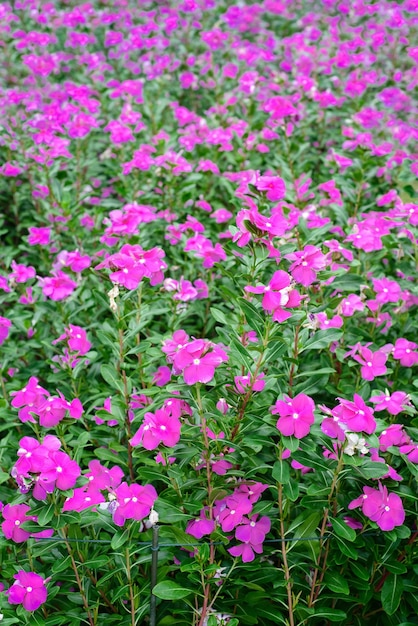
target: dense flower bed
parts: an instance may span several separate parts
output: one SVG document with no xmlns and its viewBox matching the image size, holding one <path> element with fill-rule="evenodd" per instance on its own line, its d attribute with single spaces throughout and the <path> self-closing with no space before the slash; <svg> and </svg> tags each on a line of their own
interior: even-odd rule
<svg viewBox="0 0 418 626">
<path fill-rule="evenodd" d="M 0 4 L 0 214 L 0 307 L 1 461 L 0 609 L 2 624 L 57 625 L 189 625 L 415 624 L 418 611 L 416 549 L 418 434 L 417 262 L 418 244 L 416 88 L 417 80 L 417 1 L 316 0 L 233 2 L 225 0 L 96 0 L 83 4 L 72 1 L 15 0 Z"/>
</svg>

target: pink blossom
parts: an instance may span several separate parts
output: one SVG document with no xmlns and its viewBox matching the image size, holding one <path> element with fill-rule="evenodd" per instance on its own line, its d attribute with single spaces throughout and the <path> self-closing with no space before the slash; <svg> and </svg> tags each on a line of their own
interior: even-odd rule
<svg viewBox="0 0 418 626">
<path fill-rule="evenodd" d="M 48 227 L 29 227 L 29 234 L 28 241 L 29 245 L 37 245 L 46 246 L 50 244 L 51 233 L 51 229 Z"/>
<path fill-rule="evenodd" d="M 210 535 L 214 531 L 215 527 L 215 521 L 206 517 L 206 509 L 201 509 L 199 517 L 189 522 L 186 528 L 186 532 L 197 539 L 201 539 L 205 535 Z"/>
<path fill-rule="evenodd" d="M 54 533 L 53 529 L 46 529 L 37 533 L 29 532 L 20 527 L 26 521 L 37 521 L 37 516 L 28 516 L 27 514 L 30 510 L 29 506 L 25 504 L 21 504 L 13 505 L 7 504 L 4 508 L 2 512 L 5 521 L 2 524 L 2 530 L 6 538 L 12 540 L 17 543 L 21 543 L 27 540 L 28 537 L 32 537 L 38 539 L 51 537 Z"/>
<path fill-rule="evenodd" d="M 418 353 L 416 350 L 418 346 L 415 342 L 411 342 L 404 338 L 398 338 L 395 343 L 393 353 L 393 358 L 399 360 L 402 366 L 411 367 L 418 363 Z"/>
<path fill-rule="evenodd" d="M 266 374 L 262 373 L 258 374 L 254 380 L 253 376 L 250 372 L 246 375 L 240 376 L 235 376 L 234 380 L 237 391 L 242 394 L 245 394 L 247 391 L 258 392 L 263 390 L 265 386 L 264 378 Z"/>
<path fill-rule="evenodd" d="M 303 250 L 285 255 L 285 258 L 293 262 L 289 269 L 294 279 L 305 287 L 311 285 L 316 279 L 316 272 L 325 268 L 327 264 L 327 259 L 319 249 L 312 245 L 307 245 Z"/>
<path fill-rule="evenodd" d="M 244 494 L 234 493 L 234 494 L 221 501 L 216 501 L 214 510 L 216 517 L 224 533 L 230 531 L 242 522 L 243 517 L 252 510 L 252 504 L 248 498 Z"/>
<path fill-rule="evenodd" d="M 162 409 L 158 409 L 155 413 L 147 412 L 145 414 L 143 422 L 139 429 L 129 442 L 134 447 L 142 444 L 145 449 L 152 450 L 156 448 L 162 443 L 168 447 L 172 447 L 176 445 L 180 438 L 181 424 L 178 418 L 172 416 Z"/>
<path fill-rule="evenodd" d="M 397 494 L 393 493 L 388 494 L 387 488 L 379 484 L 379 490 L 368 487 L 363 487 L 363 495 L 349 503 L 348 507 L 350 510 L 360 507 L 364 515 L 376 523 L 384 531 L 389 531 L 398 526 L 402 525 L 405 519 L 405 513 L 401 499 Z"/>
<path fill-rule="evenodd" d="M 286 193 L 286 189 L 285 184 L 283 179 L 277 176 L 260 176 L 255 183 L 256 188 L 260 191 L 266 191 L 266 195 L 267 199 L 273 202 L 279 201 L 284 197 Z"/>
<path fill-rule="evenodd" d="M 11 265 L 13 272 L 9 275 L 9 279 L 13 279 L 17 283 L 24 283 L 36 276 L 35 268 L 31 266 L 27 266 L 23 264 L 18 264 L 13 259 Z"/>
<path fill-rule="evenodd" d="M 82 328 L 73 324 L 69 324 L 68 328 L 66 328 L 64 332 L 58 339 L 54 340 L 54 344 L 60 341 L 67 340 L 69 349 L 77 353 L 82 356 L 86 354 L 91 348 L 91 344 L 88 340 L 86 331 Z"/>
<path fill-rule="evenodd" d="M 405 392 L 397 391 L 389 395 L 388 391 L 387 393 L 370 397 L 370 401 L 374 403 L 376 412 L 386 410 L 392 415 L 397 415 L 403 411 L 405 405 L 409 404 L 408 396 Z"/>
<path fill-rule="evenodd" d="M 380 279 L 373 279 L 373 286 L 376 293 L 376 301 L 380 304 L 390 303 L 390 302 L 394 303 L 398 302 L 401 297 L 401 287 L 396 281 L 390 280 L 386 278 Z"/>
<path fill-rule="evenodd" d="M 7 338 L 9 334 L 9 330 L 12 324 L 11 320 L 7 318 L 3 317 L 0 316 L 0 345 L 2 345 Z"/>
<path fill-rule="evenodd" d="M 384 375 L 386 373 L 387 369 L 385 364 L 387 360 L 387 356 L 384 352 L 379 350 L 373 353 L 369 348 L 361 347 L 359 351 L 360 354 L 353 357 L 356 361 L 362 364 L 361 371 L 361 375 L 364 380 L 372 381 L 376 377 Z"/>
<path fill-rule="evenodd" d="M 379 437 L 379 447 L 382 452 L 386 452 L 389 447 L 394 446 L 399 446 L 408 445 L 410 442 L 410 438 L 403 429 L 403 425 L 399 424 L 392 424 L 382 431 Z"/>
<path fill-rule="evenodd" d="M 186 384 L 192 385 L 198 382 L 203 383 L 207 383 L 211 381 L 214 376 L 216 368 L 224 362 L 228 360 L 228 356 L 221 347 L 206 340 L 198 339 L 190 342 L 180 349 L 174 356 L 173 361 L 175 367 L 177 371 L 182 372 Z"/>
<path fill-rule="evenodd" d="M 315 405 L 313 399 L 302 393 L 292 398 L 285 396 L 285 400 L 278 400 L 275 405 L 271 409 L 271 413 L 280 415 L 276 425 L 279 431 L 285 436 L 294 436 L 299 439 L 304 437 L 310 432 L 310 427 L 314 422 L 314 415 Z"/>
<path fill-rule="evenodd" d="M 333 316 L 331 319 L 328 319 L 326 313 L 323 312 L 316 314 L 316 316 L 320 330 L 324 330 L 328 328 L 341 328 L 343 325 L 343 319 L 338 315 Z"/>
<path fill-rule="evenodd" d="M 354 294 L 350 294 L 350 295 L 343 299 L 340 304 L 338 308 L 343 316 L 348 317 L 352 316 L 356 311 L 363 311 L 365 306 L 362 300 L 358 295 Z"/>
<path fill-rule="evenodd" d="M 170 381 L 171 377 L 171 371 L 169 367 L 165 366 L 160 366 L 155 373 L 154 372 L 152 383 L 160 387 L 164 386 Z"/>
<path fill-rule="evenodd" d="M 129 485 L 124 481 L 115 491 L 117 505 L 113 513 L 113 520 L 116 525 L 123 526 L 127 519 L 132 519 L 139 521 L 148 516 L 154 503 L 158 496 L 155 488 L 151 485 L 147 485 L 143 486 L 136 483 Z"/>
<path fill-rule="evenodd" d="M 282 322 L 291 316 L 291 312 L 284 309 L 299 306 L 301 300 L 299 292 L 292 287 L 290 274 L 282 270 L 278 270 L 273 275 L 268 285 L 250 286 L 246 286 L 245 289 L 248 293 L 263 294 L 262 306 L 268 313 L 272 312 L 274 321 Z"/>
<path fill-rule="evenodd" d="M 373 414 L 373 409 L 369 408 L 358 394 L 354 394 L 353 402 L 338 397 L 339 403 L 332 411 L 333 416 L 343 423 L 350 432 L 364 432 L 368 434 L 373 434 L 376 428 L 376 423 Z"/>
<path fill-rule="evenodd" d="M 23 570 L 19 570 L 17 574 L 14 575 L 15 581 L 9 589 L 7 593 L 8 600 L 10 604 L 22 604 L 26 611 L 35 611 L 47 600 L 47 590 L 45 584 L 47 581 L 37 574 L 33 572 L 26 572 Z"/>
<path fill-rule="evenodd" d="M 63 300 L 69 296 L 77 288 L 77 283 L 68 277 L 68 275 L 61 271 L 55 271 L 52 276 L 40 279 L 40 281 L 44 295 L 55 301 Z"/>
</svg>

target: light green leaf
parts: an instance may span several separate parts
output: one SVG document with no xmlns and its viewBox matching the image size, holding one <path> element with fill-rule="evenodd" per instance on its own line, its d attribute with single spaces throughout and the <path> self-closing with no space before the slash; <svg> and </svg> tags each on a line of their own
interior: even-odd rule
<svg viewBox="0 0 418 626">
<path fill-rule="evenodd" d="M 167 580 L 159 583 L 153 588 L 152 593 L 159 598 L 166 600 L 175 600 L 182 599 L 191 594 L 193 591 L 180 586 L 173 581 Z"/>
</svg>

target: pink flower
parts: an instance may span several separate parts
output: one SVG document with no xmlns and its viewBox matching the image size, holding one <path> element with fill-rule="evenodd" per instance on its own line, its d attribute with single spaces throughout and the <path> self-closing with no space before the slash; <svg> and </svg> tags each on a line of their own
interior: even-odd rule
<svg viewBox="0 0 418 626">
<path fill-rule="evenodd" d="M 40 281 L 44 295 L 55 301 L 63 300 L 69 296 L 77 288 L 77 283 L 70 279 L 67 274 L 61 271 L 54 272 L 53 276 L 40 279 Z"/>
<path fill-rule="evenodd" d="M 339 403 L 332 411 L 333 416 L 345 424 L 346 428 L 351 432 L 364 432 L 368 434 L 373 434 L 376 428 L 376 423 L 373 415 L 373 411 L 371 408 L 367 407 L 363 399 L 358 394 L 354 394 L 354 401 L 349 401 L 338 397 Z"/>
<path fill-rule="evenodd" d="M 255 380 L 250 372 L 246 375 L 240 376 L 235 376 L 234 380 L 236 388 L 239 393 L 244 394 L 248 391 L 258 392 L 263 390 L 265 386 L 264 378 L 265 374 L 263 373 L 258 374 Z"/>
<path fill-rule="evenodd" d="M 382 452 L 386 452 L 389 447 L 394 446 L 402 446 L 410 444 L 410 439 L 403 429 L 403 425 L 399 424 L 393 424 L 389 426 L 389 427 L 382 431 L 381 435 L 379 437 L 379 447 Z"/>
<path fill-rule="evenodd" d="M 7 338 L 9 333 L 9 330 L 12 324 L 11 320 L 7 318 L 3 317 L 0 316 L 0 345 L 2 345 Z"/>
<path fill-rule="evenodd" d="M 82 328 L 73 324 L 69 324 L 69 327 L 65 329 L 64 333 L 58 339 L 53 342 L 54 343 L 64 340 L 68 340 L 68 346 L 71 351 L 78 352 L 82 356 L 86 354 L 91 348 L 91 344 L 88 340 L 86 331 Z"/>
<path fill-rule="evenodd" d="M 4 508 L 2 512 L 5 521 L 2 524 L 2 530 L 6 538 L 12 540 L 17 543 L 21 543 L 27 540 L 28 537 L 41 538 L 51 537 L 54 533 L 53 529 L 46 529 L 37 533 L 32 533 L 21 528 L 21 524 L 27 521 L 37 521 L 37 516 L 26 516 L 30 509 L 29 505 L 23 504 L 12 505 L 8 504 Z"/>
<path fill-rule="evenodd" d="M 393 358 L 399 360 L 402 366 L 411 367 L 418 363 L 418 352 L 415 351 L 418 346 L 415 342 L 411 342 L 404 338 L 398 338 L 395 343 L 393 353 Z"/>
<path fill-rule="evenodd" d="M 172 416 L 161 408 L 154 413 L 149 412 L 145 413 L 144 420 L 139 429 L 129 442 L 134 447 L 142 444 L 145 449 L 152 450 L 156 448 L 162 443 L 168 447 L 172 447 L 176 445 L 180 438 L 181 424 L 178 418 Z"/>
<path fill-rule="evenodd" d="M 157 386 L 162 387 L 164 386 L 170 381 L 171 377 L 171 370 L 169 367 L 165 366 L 160 366 L 155 373 L 154 373 L 152 382 Z"/>
<path fill-rule="evenodd" d="M 51 230 L 49 227 L 29 227 L 29 234 L 28 241 L 29 245 L 37 245 L 46 246 L 50 244 Z"/>
<path fill-rule="evenodd" d="M 355 294 L 351 294 L 343 299 L 340 304 L 338 308 L 343 316 L 348 317 L 353 315 L 357 311 L 363 311 L 365 306 L 363 302 L 359 296 Z"/>
<path fill-rule="evenodd" d="M 9 604 L 22 604 L 27 611 L 35 611 L 47 600 L 47 590 L 45 586 L 46 581 L 39 575 L 33 572 L 25 572 L 24 570 L 20 570 L 17 574 L 14 575 L 15 581 L 7 592 Z"/>
<path fill-rule="evenodd" d="M 189 522 L 186 528 L 186 532 L 197 539 L 201 539 L 205 535 L 210 535 L 214 531 L 215 527 L 215 520 L 207 519 L 205 509 L 201 509 L 199 517 Z"/>
<path fill-rule="evenodd" d="M 190 342 L 180 349 L 175 355 L 173 360 L 176 370 L 182 372 L 186 384 L 192 385 L 198 382 L 203 383 L 207 383 L 211 381 L 215 374 L 215 370 L 219 365 L 228 360 L 228 356 L 222 348 L 215 344 L 206 340 L 198 339 Z"/>
<path fill-rule="evenodd" d="M 394 527 L 402 525 L 405 519 L 405 513 L 401 499 L 397 494 L 393 493 L 388 494 L 387 488 L 379 484 L 379 490 L 368 487 L 363 487 L 363 495 L 349 503 L 348 508 L 351 510 L 360 506 L 363 514 L 377 524 L 382 531 L 392 531 Z"/>
<path fill-rule="evenodd" d="M 292 287 L 290 274 L 282 270 L 278 270 L 273 275 L 268 285 L 250 286 L 246 286 L 245 289 L 248 293 L 263 294 L 262 306 L 264 310 L 273 313 L 273 320 L 282 322 L 292 315 L 290 311 L 286 311 L 284 307 L 289 308 L 299 306 L 301 300 L 299 292 Z"/>
<path fill-rule="evenodd" d="M 260 176 L 255 183 L 256 188 L 261 191 L 267 191 L 266 195 L 267 199 L 273 202 L 279 201 L 284 197 L 286 193 L 286 189 L 285 184 L 283 179 L 277 176 Z"/>
<path fill-rule="evenodd" d="M 252 510 L 252 504 L 248 498 L 243 494 L 235 493 L 224 500 L 215 502 L 215 509 L 216 518 L 221 526 L 223 532 L 229 532 L 239 524 L 241 523 L 244 516 Z"/>
<path fill-rule="evenodd" d="M 155 488 L 151 485 L 142 486 L 138 484 L 129 485 L 124 481 L 115 491 L 117 506 L 113 513 L 113 520 L 116 525 L 123 526 L 127 519 L 133 519 L 139 521 L 148 516 L 154 503 L 158 496 Z"/>
<path fill-rule="evenodd" d="M 319 249 L 312 245 L 307 245 L 302 251 L 298 251 L 284 256 L 287 259 L 293 261 L 289 269 L 294 279 L 305 287 L 311 285 L 316 279 L 316 272 L 325 268 L 327 264 L 327 258 Z"/>
<path fill-rule="evenodd" d="M 243 517 L 241 524 L 235 529 L 235 538 L 243 543 L 240 545 L 231 547 L 228 551 L 232 556 L 241 556 L 244 563 L 253 561 L 255 557 L 255 553 L 262 554 L 262 543 L 264 542 L 266 534 L 270 531 L 271 526 L 271 522 L 269 518 L 264 516 L 257 520 L 258 513 L 250 518 Z"/>
<path fill-rule="evenodd" d="M 294 436 L 299 439 L 304 437 L 310 432 L 310 427 L 314 422 L 314 415 L 315 405 L 313 399 L 302 393 L 292 399 L 285 395 L 285 400 L 278 400 L 275 405 L 271 409 L 271 413 L 280 415 L 276 425 L 279 431 L 285 436 Z"/>
<path fill-rule="evenodd" d="M 17 264 L 13 259 L 11 266 L 13 270 L 11 274 L 9 275 L 9 279 L 13 279 L 17 283 L 24 283 L 36 276 L 35 268 L 31 266 L 27 266 L 23 264 Z"/>
<path fill-rule="evenodd" d="M 363 347 L 359 349 L 360 354 L 353 357 L 356 361 L 362 364 L 361 371 L 361 375 L 364 380 L 372 381 L 376 377 L 384 375 L 386 373 L 387 369 L 385 364 L 387 360 L 387 355 L 382 351 L 377 351 L 373 353 L 370 349 Z"/>
<path fill-rule="evenodd" d="M 392 415 L 397 415 L 403 411 L 405 405 L 409 404 L 408 395 L 404 392 L 398 391 L 391 394 L 387 392 L 385 394 L 381 394 L 371 397 L 370 401 L 376 404 L 375 411 L 379 411 L 386 410 Z"/>
<path fill-rule="evenodd" d="M 376 293 L 376 301 L 380 304 L 388 303 L 390 302 L 394 303 L 398 302 L 401 297 L 401 287 L 397 282 L 390 280 L 386 278 L 380 279 L 373 279 L 373 283 L 374 289 Z"/>
</svg>

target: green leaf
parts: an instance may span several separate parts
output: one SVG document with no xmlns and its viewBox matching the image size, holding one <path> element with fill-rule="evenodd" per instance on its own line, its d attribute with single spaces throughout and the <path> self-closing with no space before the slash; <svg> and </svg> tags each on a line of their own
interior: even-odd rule
<svg viewBox="0 0 418 626">
<path fill-rule="evenodd" d="M 111 541 L 111 547 L 113 550 L 117 550 L 127 542 L 129 538 L 129 528 L 123 531 L 117 531 L 113 537 Z"/>
<path fill-rule="evenodd" d="M 360 473 L 366 477 L 364 478 L 373 479 L 381 478 L 381 477 L 388 473 L 389 469 L 388 465 L 384 463 L 375 462 L 371 461 L 367 461 L 357 468 Z"/>
<path fill-rule="evenodd" d="M 314 617 L 320 617 L 328 620 L 334 622 L 343 622 L 347 618 L 347 614 L 343 611 L 338 609 L 329 608 L 319 608 L 315 610 Z"/>
<path fill-rule="evenodd" d="M 220 310 L 214 307 L 211 307 L 210 310 L 212 317 L 218 322 L 224 325 L 228 325 L 228 322 L 226 318 L 224 313 Z"/>
<path fill-rule="evenodd" d="M 42 511 L 38 514 L 37 519 L 39 525 L 43 527 L 44 526 L 46 526 L 50 522 L 54 515 L 54 504 L 52 503 L 47 506 L 44 507 Z"/>
<path fill-rule="evenodd" d="M 381 600 L 383 609 L 387 615 L 393 615 L 397 611 L 401 598 L 403 590 L 403 581 L 397 574 L 388 576 L 384 583 L 381 592 Z"/>
<path fill-rule="evenodd" d="M 305 453 L 301 451 L 297 451 L 292 454 L 292 458 L 300 463 L 305 466 L 321 471 L 328 471 L 332 470 L 332 465 L 328 464 L 330 463 L 324 459 L 320 459 L 312 458 Z"/>
<path fill-rule="evenodd" d="M 283 492 L 286 497 L 291 501 L 294 502 L 298 499 L 299 495 L 299 483 L 294 480 L 290 481 L 283 486 Z"/>
<path fill-rule="evenodd" d="M 338 594 L 349 595 L 350 592 L 348 584 L 345 578 L 341 575 L 335 572 L 331 572 L 328 576 L 325 577 L 324 582 L 327 587 L 332 591 Z"/>
<path fill-rule="evenodd" d="M 340 339 L 343 333 L 342 330 L 331 328 L 330 329 L 322 330 L 315 332 L 314 336 L 309 339 L 308 340 L 305 345 L 301 348 L 300 353 L 306 350 L 317 350 L 327 348 L 331 343 Z"/>
<path fill-rule="evenodd" d="M 238 303 L 240 307 L 242 312 L 245 316 L 247 322 L 250 327 L 257 332 L 259 339 L 261 340 L 264 334 L 265 319 L 263 317 L 254 305 L 246 300 L 242 298 L 238 298 Z"/>
<path fill-rule="evenodd" d="M 167 580 L 159 583 L 153 588 L 152 592 L 155 596 L 164 600 L 176 600 L 184 598 L 192 593 L 193 591 L 180 586 L 173 581 Z"/>
<path fill-rule="evenodd" d="M 288 464 L 284 460 L 279 460 L 274 464 L 272 472 L 273 477 L 277 482 L 282 484 L 286 484 L 290 482 L 290 473 Z"/>
<path fill-rule="evenodd" d="M 114 367 L 109 365 L 105 364 L 102 365 L 100 370 L 101 374 L 104 379 L 112 388 L 116 389 L 121 392 L 123 392 L 123 385 L 122 381 L 119 377 Z"/>
<path fill-rule="evenodd" d="M 337 535 L 342 538 L 352 542 L 356 540 L 356 534 L 355 530 L 350 527 L 342 520 L 338 518 L 329 518 L 332 525 L 332 529 L 335 533 Z"/>
</svg>

